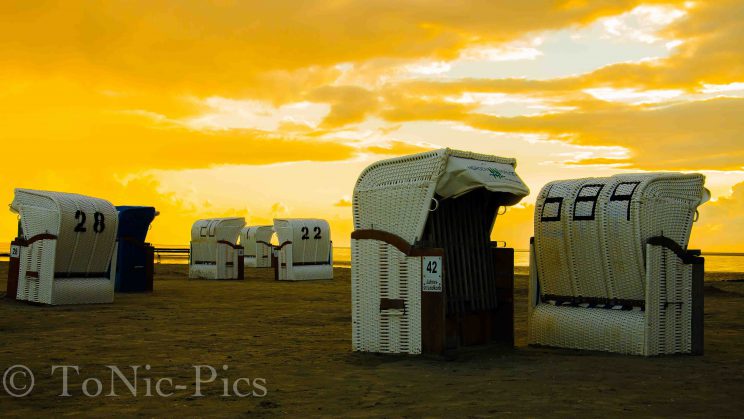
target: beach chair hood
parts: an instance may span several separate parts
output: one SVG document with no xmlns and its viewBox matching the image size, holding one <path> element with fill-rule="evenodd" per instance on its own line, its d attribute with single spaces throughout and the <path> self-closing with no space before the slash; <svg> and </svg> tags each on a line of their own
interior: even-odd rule
<svg viewBox="0 0 744 419">
<path fill-rule="evenodd" d="M 500 195 L 500 202 L 505 206 L 513 205 L 529 194 L 529 190 L 515 171 L 516 163 L 515 159 L 448 149 L 442 149 L 413 155 L 379 161 L 366 168 L 361 174 L 355 186 L 353 209 L 355 230 L 373 229 L 395 234 L 411 245 L 421 238 L 430 210 L 436 207 L 436 200 L 452 199 L 481 188 Z"/>
</svg>

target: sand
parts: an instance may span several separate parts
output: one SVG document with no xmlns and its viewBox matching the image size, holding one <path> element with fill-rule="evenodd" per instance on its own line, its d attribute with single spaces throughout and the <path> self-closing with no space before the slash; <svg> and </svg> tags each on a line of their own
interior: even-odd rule
<svg viewBox="0 0 744 419">
<path fill-rule="evenodd" d="M 246 270 L 247 281 L 225 282 L 186 280 L 186 265 L 157 265 L 155 292 L 150 295 L 129 294 L 117 295 L 115 304 L 94 306 L 41 307 L 0 299 L 0 373 L 13 364 L 26 364 L 35 374 L 35 387 L 27 398 L 11 398 L 0 388 L 0 414 L 32 416 L 46 415 L 241 416 L 458 416 L 462 417 L 517 416 L 740 416 L 744 410 L 741 391 L 744 380 L 744 282 L 716 282 L 705 284 L 705 355 L 646 358 L 525 346 L 526 276 L 517 276 L 516 315 L 517 348 L 482 346 L 462 350 L 454 361 L 436 357 L 388 356 L 350 352 L 350 270 L 337 267 L 334 280 L 301 283 L 273 282 L 271 270 Z M 114 364 L 131 377 L 130 365 L 151 365 L 150 371 L 140 370 L 137 398 L 119 381 L 115 387 L 118 397 L 85 397 L 81 389 L 82 378 L 101 378 L 105 394 L 111 389 L 111 372 L 105 366 Z M 222 377 L 230 384 L 241 377 L 265 379 L 267 394 L 262 397 L 223 397 Z M 194 397 L 194 364 L 227 365 L 214 383 L 202 385 L 203 397 Z M 165 376 L 188 387 L 169 397 L 145 396 L 144 377 L 154 381 Z M 79 365 L 81 377 L 70 374 L 69 397 L 58 397 L 62 389 L 61 371 L 50 376 L 51 365 Z M 0 265 L 0 290 L 5 290 L 7 263 Z M 239 391 L 259 390 L 252 386 L 238 386 Z M 738 279 L 733 273 L 723 279 Z"/>
</svg>

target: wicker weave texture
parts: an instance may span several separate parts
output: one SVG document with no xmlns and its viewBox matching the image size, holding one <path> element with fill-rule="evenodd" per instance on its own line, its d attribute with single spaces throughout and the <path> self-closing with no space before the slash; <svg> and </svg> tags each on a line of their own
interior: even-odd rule
<svg viewBox="0 0 744 419">
<path fill-rule="evenodd" d="M 393 234 L 412 246 L 421 244 L 431 212 L 439 208 L 439 199 L 455 199 L 475 189 L 486 189 L 512 195 L 510 206 L 530 192 L 513 170 L 517 162 L 513 159 L 448 149 L 442 149 L 423 153 L 380 161 L 372 164 L 361 173 L 355 186 L 353 198 L 354 230 L 373 230 Z M 374 239 L 352 239 L 352 285 L 353 349 L 360 351 L 403 353 L 421 353 L 421 257 L 409 257 L 394 246 Z M 381 300 L 405 300 L 406 310 L 390 309 L 381 310 Z M 463 237 L 471 233 L 463 231 Z"/>
<path fill-rule="evenodd" d="M 214 279 L 238 279 L 238 259 L 243 257 L 242 250 L 235 248 L 240 232 L 245 224 L 244 218 L 238 217 L 230 218 L 199 219 L 193 224 L 191 234 L 189 272 L 189 278 Z"/>
<path fill-rule="evenodd" d="M 535 212 L 535 243 L 532 248 L 529 329 L 529 342 L 534 344 L 645 355 L 688 353 L 691 347 L 692 267 L 683 263 L 675 253 L 659 246 L 645 245 L 650 237 L 666 236 L 686 248 L 696 208 L 705 200 L 704 176 L 662 173 L 617 176 L 552 182 L 545 186 L 538 197 Z M 592 306 L 585 304 L 567 306 L 549 300 L 550 296 L 574 297 L 579 300 L 591 298 L 601 301 L 642 301 L 643 305 L 629 311 L 603 304 Z"/>
<path fill-rule="evenodd" d="M 332 256 L 332 244 L 330 226 L 326 220 L 318 219 L 274 219 L 274 231 L 276 232 L 280 248 L 278 252 L 279 272 L 279 280 L 306 280 L 333 279 Z"/>
<path fill-rule="evenodd" d="M 118 215 L 114 205 L 104 200 L 77 194 L 20 189 L 16 189 L 11 208 L 19 214 L 24 239 L 32 241 L 28 246 L 21 247 L 18 299 L 47 304 L 109 303 L 113 301 L 114 281 L 108 273 L 116 238 Z M 51 235 L 57 238 L 34 239 L 40 235 Z"/>
<path fill-rule="evenodd" d="M 703 175 L 659 174 L 618 175 L 606 178 L 592 178 L 551 182 L 543 188 L 537 199 L 535 211 L 535 236 L 537 267 L 543 294 L 622 299 L 642 300 L 645 296 L 644 244 L 651 237 L 663 235 L 686 247 L 696 209 L 703 196 Z"/>
<path fill-rule="evenodd" d="M 393 246 L 376 240 L 352 240 L 352 318 L 352 343 L 354 351 L 421 354 L 421 257 L 408 257 Z M 381 299 L 399 299 L 405 301 L 405 310 L 381 309 Z"/>
<path fill-rule="evenodd" d="M 400 236 L 410 244 L 414 243 L 421 237 L 438 179 L 446 165 L 447 154 L 444 149 L 420 154 L 381 161 L 373 164 L 363 171 L 358 180 L 354 192 L 353 213 L 355 230 L 372 229 L 386 231 Z"/>
<path fill-rule="evenodd" d="M 244 249 L 244 254 L 245 266 L 256 268 L 266 268 L 271 267 L 271 246 L 264 243 L 271 243 L 271 239 L 273 234 L 273 225 L 265 225 L 263 226 L 249 226 L 242 228 L 240 235 L 240 244 Z"/>
</svg>

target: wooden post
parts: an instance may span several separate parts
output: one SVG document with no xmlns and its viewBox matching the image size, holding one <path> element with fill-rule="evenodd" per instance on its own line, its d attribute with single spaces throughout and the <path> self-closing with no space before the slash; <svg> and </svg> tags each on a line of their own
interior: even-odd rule
<svg viewBox="0 0 744 419">
<path fill-rule="evenodd" d="M 6 291 L 6 298 L 17 299 L 17 294 L 20 269 L 20 247 L 25 244 L 21 238 L 17 238 L 11 242 L 8 273 L 8 279 Z"/>
<path fill-rule="evenodd" d="M 703 355 L 704 351 L 704 257 L 695 257 L 692 264 L 692 283 L 691 332 L 691 353 L 695 355 Z"/>
<path fill-rule="evenodd" d="M 145 292 L 152 292 L 154 288 L 154 253 L 155 249 L 150 243 L 145 243 L 144 249 L 145 255 Z"/>
<path fill-rule="evenodd" d="M 496 267 L 495 279 L 498 302 L 495 319 L 493 326 L 493 335 L 496 341 L 513 346 L 514 342 L 514 248 L 501 248 L 495 247 L 492 249 Z"/>
</svg>

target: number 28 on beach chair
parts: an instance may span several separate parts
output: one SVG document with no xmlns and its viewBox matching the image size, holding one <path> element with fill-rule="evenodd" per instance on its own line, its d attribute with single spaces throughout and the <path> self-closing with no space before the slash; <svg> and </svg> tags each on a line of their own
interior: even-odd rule
<svg viewBox="0 0 744 419">
<path fill-rule="evenodd" d="M 234 279 L 242 280 L 244 276 L 243 261 L 243 247 L 236 244 L 241 230 L 245 224 L 244 218 L 240 217 L 218 218 L 197 220 L 192 227 L 191 236 L 189 266 L 189 278 L 229 280 Z"/>
<path fill-rule="evenodd" d="M 355 351 L 419 354 L 423 352 L 440 353 L 459 346 L 499 341 L 513 344 L 513 249 L 497 248 L 491 240 L 491 232 L 499 209 L 519 202 L 530 191 L 515 172 L 516 161 L 512 159 L 447 149 L 433 151 L 373 163 L 361 173 L 354 188 L 353 203 L 354 230 L 352 237 L 352 342 Z"/>
<path fill-rule="evenodd" d="M 101 303 L 112 303 L 114 298 L 114 281 L 109 270 L 115 243 L 118 219 L 116 210 L 112 204 L 104 200 L 76 194 L 22 189 L 16 189 L 14 199 L 10 206 L 12 211 L 20 215 L 19 236 L 11 243 L 11 266 L 8 285 L 8 296 L 18 300 L 51 305 Z"/>
<path fill-rule="evenodd" d="M 708 199 L 703 176 L 698 174 L 657 173 L 618 175 L 610 177 L 554 181 L 547 184 L 537 198 L 535 210 L 535 235 L 531 248 L 529 304 L 529 344 L 643 355 L 686 353 L 702 354 L 703 348 L 703 277 L 704 261 L 699 252 L 686 249 L 697 207 Z"/>
</svg>

